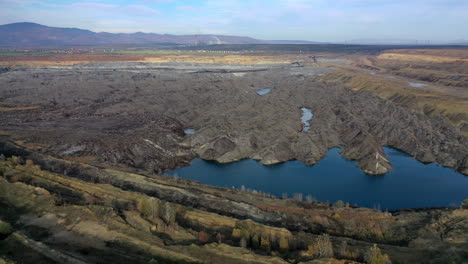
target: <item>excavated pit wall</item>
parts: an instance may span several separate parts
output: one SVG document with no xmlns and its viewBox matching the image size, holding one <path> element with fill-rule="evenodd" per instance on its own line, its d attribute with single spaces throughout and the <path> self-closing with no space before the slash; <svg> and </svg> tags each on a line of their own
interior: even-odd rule
<svg viewBox="0 0 468 264">
<path fill-rule="evenodd" d="M 381 146 L 386 145 L 399 149 L 424 162 L 436 162 L 468 175 L 467 139 L 444 118 L 434 119 L 407 110 L 366 92 L 355 92 L 338 85 L 330 85 L 321 81 L 320 75 L 333 69 L 314 66 L 276 65 L 259 65 L 255 66 L 229 65 L 120 63 L 91 63 L 72 66 L 8 71 L 0 75 L 0 102 L 7 108 L 34 106 L 38 109 L 4 111 L 0 117 L 1 128 L 17 140 L 41 144 L 40 151 L 60 157 L 90 156 L 98 162 L 112 166 L 123 166 L 160 172 L 166 169 L 187 165 L 195 156 L 224 163 L 247 158 L 256 159 L 267 165 L 295 159 L 311 164 L 318 162 L 331 147 L 344 146 L 342 153 L 345 158 L 358 160 L 358 166 L 367 174 L 384 174 L 392 168 Z M 304 134 L 300 120 L 301 107 L 310 108 L 314 114 L 311 129 Z M 271 92 L 262 96 L 257 95 L 256 90 L 271 88 Z M 188 127 L 198 132 L 190 136 L 183 133 Z"/>
</svg>

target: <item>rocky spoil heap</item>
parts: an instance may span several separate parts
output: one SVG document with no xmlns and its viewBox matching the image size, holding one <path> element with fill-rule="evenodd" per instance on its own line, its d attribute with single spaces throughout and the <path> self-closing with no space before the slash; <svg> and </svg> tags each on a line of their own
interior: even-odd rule
<svg viewBox="0 0 468 264">
<path fill-rule="evenodd" d="M 258 159 L 265 164 L 273 164 L 295 159 L 311 164 L 318 162 L 331 147 L 343 147 L 342 156 L 358 161 L 359 168 L 369 174 L 384 174 L 392 168 L 381 146 L 387 145 L 401 150 L 424 162 L 435 162 L 467 174 L 467 157 L 468 141 L 444 118 L 433 119 L 409 111 L 366 92 L 355 92 L 341 86 L 322 83 L 317 74 L 330 69 L 314 67 L 290 68 L 272 68 L 267 71 L 232 73 L 226 70 L 221 72 L 197 72 L 176 67 L 159 69 L 148 64 L 147 71 L 140 62 L 138 71 L 123 67 L 117 71 L 100 67 L 99 71 L 89 71 L 90 65 L 67 68 L 8 72 L 0 76 L 0 98 L 6 107 L 33 106 L 38 108 L 20 111 L 4 111 L 1 117 L 2 129 L 14 139 L 32 143 L 40 143 L 42 151 L 61 157 L 76 157 L 91 156 L 97 162 L 115 166 L 119 165 L 158 172 L 186 164 L 196 156 L 220 162 L 231 162 L 246 158 Z M 300 119 L 302 107 L 310 108 L 314 114 L 309 131 L 303 133 Z M 261 96 L 255 91 L 271 87 L 271 93 Z M 195 128 L 196 134 L 184 135 L 185 128 Z"/>
</svg>

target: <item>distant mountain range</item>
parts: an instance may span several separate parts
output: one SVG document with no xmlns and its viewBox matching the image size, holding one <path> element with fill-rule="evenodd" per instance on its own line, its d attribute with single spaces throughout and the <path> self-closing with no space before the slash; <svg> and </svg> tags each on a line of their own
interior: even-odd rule
<svg viewBox="0 0 468 264">
<path fill-rule="evenodd" d="M 3 25 L 0 25 L 0 47 L 52 47 L 75 46 L 127 45 L 144 45 L 167 44 L 193 45 L 220 44 L 328 44 L 330 43 L 296 40 L 261 40 L 243 36 L 209 35 L 180 35 L 149 33 L 138 32 L 136 33 L 119 33 L 95 32 L 88 30 L 73 28 L 67 28 L 51 27 L 29 22 L 21 22 Z M 434 44 L 438 45 L 443 44 L 468 45 L 468 41 L 464 40 L 460 40 L 442 43 L 434 43 L 426 41 L 406 40 L 395 40 L 361 39 L 348 41 L 340 44 L 364 44 L 387 45 L 430 45 Z"/>
<path fill-rule="evenodd" d="M 209 35 L 173 35 L 167 34 L 145 33 L 140 32 L 127 34 L 128 33 L 110 33 L 102 32 L 98 33 L 86 30 L 75 28 L 66 28 L 50 27 L 34 23 L 25 22 L 2 25 L 0 27 L 0 46 L 7 47 L 38 47 L 61 46 L 77 46 L 84 45 L 94 46 L 98 45 L 143 44 L 184 44 L 188 45 L 209 44 L 265 44 L 270 42 L 247 37 L 239 36 Z"/>
<path fill-rule="evenodd" d="M 67 28 L 51 27 L 29 22 L 22 22 L 3 25 L 0 25 L 0 47 L 42 47 L 65 46 L 88 46 L 111 45 L 132 45 L 171 44 L 194 45 L 219 44 L 315 44 L 319 42 L 304 41 L 274 40 L 260 40 L 249 37 L 239 36 L 213 35 L 178 35 L 136 32 L 138 33 L 111 33 L 101 32 L 97 33 L 89 30 L 74 28 Z"/>
</svg>

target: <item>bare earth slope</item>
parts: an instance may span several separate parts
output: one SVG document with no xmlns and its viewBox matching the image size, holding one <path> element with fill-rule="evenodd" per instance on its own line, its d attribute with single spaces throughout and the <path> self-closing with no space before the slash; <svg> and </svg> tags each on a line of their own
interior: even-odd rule
<svg viewBox="0 0 468 264">
<path fill-rule="evenodd" d="M 309 263 L 351 263 L 362 262 L 371 263 L 374 258 L 390 259 L 396 263 L 462 263 L 468 256 L 467 245 L 468 211 L 466 202 L 460 209 L 441 209 L 410 211 L 382 212 L 370 209 L 345 206 L 332 206 L 326 203 L 300 202 L 289 199 L 279 199 L 263 194 L 207 186 L 195 182 L 168 177 L 148 176 L 92 166 L 58 159 L 22 148 L 3 137 L 0 141 L 0 151 L 8 157 L 0 156 L 0 258 L 26 263 L 268 263 L 297 263 L 311 261 L 321 261 Z"/>
<path fill-rule="evenodd" d="M 372 63 L 355 65 L 335 56 L 318 58 L 319 63 L 311 63 L 308 56 L 296 64 L 299 54 L 288 56 L 153 56 L 147 59 L 141 56 L 75 56 L 79 61 L 63 61 L 67 56 L 45 57 L 28 61 L 28 54 L 21 62 L 4 60 L 0 72 L 0 263 L 279 263 L 370 263 L 377 258 L 383 261 L 390 259 L 395 263 L 463 263 L 468 257 L 468 200 L 459 208 L 402 210 L 390 212 L 310 201 L 306 202 L 276 198 L 268 194 L 207 186 L 196 182 L 157 175 L 167 169 L 186 165 L 195 157 L 222 162 L 251 158 L 270 164 L 296 159 L 312 164 L 318 162 L 330 148 L 340 146 L 345 157 L 358 160 L 358 166 L 368 174 L 382 174 L 392 169 L 381 147 L 386 145 L 398 148 L 424 162 L 437 162 L 468 175 L 468 141 L 451 115 L 426 113 L 402 100 L 386 96 L 386 92 L 394 92 L 391 84 L 360 87 L 352 79 L 375 70 Z M 313 115 L 310 131 L 302 132 L 301 107 L 311 108 Z M 402 89 L 406 96 L 420 99 L 424 96 Z M 272 90 L 262 97 L 255 92 L 266 87 Z M 195 129 L 195 134 L 185 135 L 184 129 Z M 386 76 L 379 72 L 372 82 Z"/>
<path fill-rule="evenodd" d="M 437 161 L 441 164 L 463 171 L 466 166 L 466 140 L 442 120 L 437 121 L 421 115 L 413 114 L 366 93 L 351 91 L 341 87 L 327 85 L 317 80 L 316 74 L 328 70 L 313 67 L 297 68 L 289 66 L 284 68 L 246 67 L 230 68 L 231 74 L 221 67 L 210 72 L 199 72 L 198 68 L 169 67 L 165 69 L 151 69 L 151 64 L 91 64 L 66 68 L 32 70 L 27 72 L 17 71 L 1 74 L 3 106 L 38 106 L 37 110 L 13 111 L 4 111 L 2 124 L 5 130 L 26 130 L 43 131 L 39 143 L 50 145 L 46 150 L 63 156 L 79 154 L 96 155 L 111 163 L 124 163 L 136 167 L 142 166 L 158 171 L 170 167 L 194 154 L 206 159 L 228 162 L 245 158 L 256 158 L 266 164 L 270 164 L 296 159 L 312 164 L 318 161 L 330 147 L 345 145 L 344 153 L 346 157 L 359 160 L 359 165 L 367 172 L 373 174 L 385 173 L 390 167 L 382 150 L 381 145 L 390 145 L 406 152 L 425 162 Z M 309 132 L 303 134 L 299 119 L 301 106 L 311 108 L 315 115 Z M 195 128 L 198 132 L 189 138 L 182 133 L 183 128 Z M 272 92 L 264 96 L 256 95 L 255 90 L 272 87 Z M 58 135 L 62 137 L 63 144 L 55 140 Z M 113 149 L 112 142 L 118 142 L 117 149 Z M 169 133 L 157 132 L 162 129 L 168 129 Z M 187 149 L 179 153 L 175 152 L 178 148 Z M 164 122 L 168 127 L 160 126 L 158 122 Z M 168 134 L 161 138 L 161 133 Z M 179 146 L 174 148 L 167 144 Z"/>
<path fill-rule="evenodd" d="M 375 55 L 362 54 L 350 56 L 353 66 L 340 67 L 339 71 L 333 72 L 326 76 L 327 81 L 341 83 L 354 90 L 366 90 L 405 108 L 434 117 L 442 115 L 448 118 L 450 122 L 461 129 L 462 133 L 468 135 L 468 48 L 446 49 L 434 49 L 404 49 L 386 50 Z"/>
<path fill-rule="evenodd" d="M 15 140 L 44 144 L 42 151 L 63 157 L 72 156 L 93 156 L 111 165 L 122 164 L 141 169 L 159 171 L 188 162 L 195 156 L 221 162 L 230 162 L 246 158 L 258 159 L 266 165 L 297 159 L 312 165 L 323 157 L 330 147 L 344 146 L 343 156 L 360 161 L 358 165 L 368 174 L 383 174 L 392 169 L 382 149 L 383 145 L 395 147 L 424 162 L 436 162 L 467 174 L 467 139 L 444 118 L 434 119 L 404 109 L 366 92 L 355 92 L 343 87 L 322 82 L 318 75 L 334 69 L 315 67 L 299 67 L 284 64 L 252 66 L 234 66 L 212 65 L 206 68 L 181 64 L 118 63 L 91 63 L 72 66 L 10 71 L 0 75 L 0 98 L 3 109 L 1 117 L 2 129 L 14 135 Z M 314 113 L 309 132 L 302 132 L 300 107 L 309 107 Z M 263 96 L 257 95 L 255 90 L 271 88 L 271 92 Z M 183 134 L 185 128 L 196 128 L 196 134 L 189 136 Z"/>
</svg>

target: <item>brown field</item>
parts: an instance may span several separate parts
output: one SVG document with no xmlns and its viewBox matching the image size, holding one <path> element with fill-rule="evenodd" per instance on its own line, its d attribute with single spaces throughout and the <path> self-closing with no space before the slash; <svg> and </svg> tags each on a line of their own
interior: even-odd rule
<svg viewBox="0 0 468 264">
<path fill-rule="evenodd" d="M 468 62 L 468 57 L 459 57 L 430 55 L 416 54 L 408 54 L 394 53 L 388 52 L 390 53 L 384 53 L 376 57 L 379 59 L 399 60 L 402 61 L 413 61 L 432 62 L 439 63 L 452 62 L 456 62 L 461 63 Z"/>
<path fill-rule="evenodd" d="M 63 54 L 61 55 L 39 56 L 0 56 L 0 65 L 5 66 L 13 67 L 13 68 L 26 66 L 30 67 L 63 66 L 72 65 L 81 63 L 98 62 L 139 62 L 162 63 L 173 62 L 196 63 L 237 64 L 266 64 L 289 63 L 300 60 L 301 57 L 291 55 L 273 56 L 251 55 L 205 55 L 201 54 L 185 55 L 177 55 L 172 54 L 168 55 L 133 55 L 123 54 L 95 55 L 83 54 L 79 55 L 75 54 Z"/>
<path fill-rule="evenodd" d="M 418 112 L 433 116 L 441 115 L 445 116 L 456 126 L 462 127 L 468 123 L 468 49 L 402 49 L 400 50 L 388 50 L 376 55 L 354 55 L 348 57 L 353 62 L 351 66 L 338 65 L 338 71 L 328 73 L 324 78 L 326 81 L 343 83 L 354 90 L 364 90 L 373 92 L 383 98 L 388 99 L 400 105 Z M 408 84 L 411 83 L 423 83 L 425 87 L 413 87 Z M 461 131 L 467 136 L 468 131 Z"/>
<path fill-rule="evenodd" d="M 259 56 L 237 55 L 215 56 L 193 55 L 166 55 L 162 56 L 146 57 L 144 59 L 145 62 L 159 63 L 168 62 L 178 62 L 199 63 L 232 64 L 266 64 L 289 63 L 296 61 L 292 58 L 287 56 Z"/>
<path fill-rule="evenodd" d="M 398 104 L 419 112 L 432 116 L 441 115 L 448 117 L 453 124 L 461 127 L 468 122 L 468 49 L 394 49 L 385 51 L 375 55 L 360 54 L 356 55 L 342 55 L 330 53 L 325 54 L 320 62 L 322 66 L 330 66 L 337 67 L 338 71 L 328 73 L 324 78 L 328 82 L 334 82 L 343 83 L 354 90 L 365 90 L 373 92 L 383 98 L 392 100 Z M 296 61 L 303 63 L 308 61 L 307 55 L 289 54 L 285 53 L 280 55 L 222 54 L 156 54 L 137 54 L 115 53 L 113 54 L 71 54 L 0 56 L 0 66 L 11 68 L 18 68 L 27 67 L 38 68 L 52 66 L 67 66 L 81 63 L 100 62 L 193 63 L 220 64 L 256 65 L 269 64 L 289 64 Z M 10 111 L 33 110 L 38 108 L 34 106 L 26 107 L 0 107 L 0 111 Z M 407 82 L 418 82 L 420 81 L 429 86 L 417 88 L 409 86 Z M 344 61 L 336 62 L 332 59 L 340 59 Z"/>
<path fill-rule="evenodd" d="M 466 92 L 460 89 L 453 89 L 443 86 L 431 86 L 419 88 L 409 86 L 408 83 L 397 79 L 387 79 L 381 76 L 364 73 L 347 69 L 341 69 L 341 70 L 329 73 L 324 78 L 326 81 L 343 83 L 354 90 L 363 90 L 370 91 L 377 94 L 384 99 L 388 99 L 398 104 L 416 111 L 430 115 L 442 114 L 446 116 L 456 125 L 468 122 L 468 98 Z"/>
<path fill-rule="evenodd" d="M 466 59 L 468 59 L 468 49 L 466 48 L 458 48 L 456 49 L 399 49 L 387 50 L 383 53 L 393 53 L 409 55 L 424 55 L 428 56 L 447 57 Z"/>
</svg>

